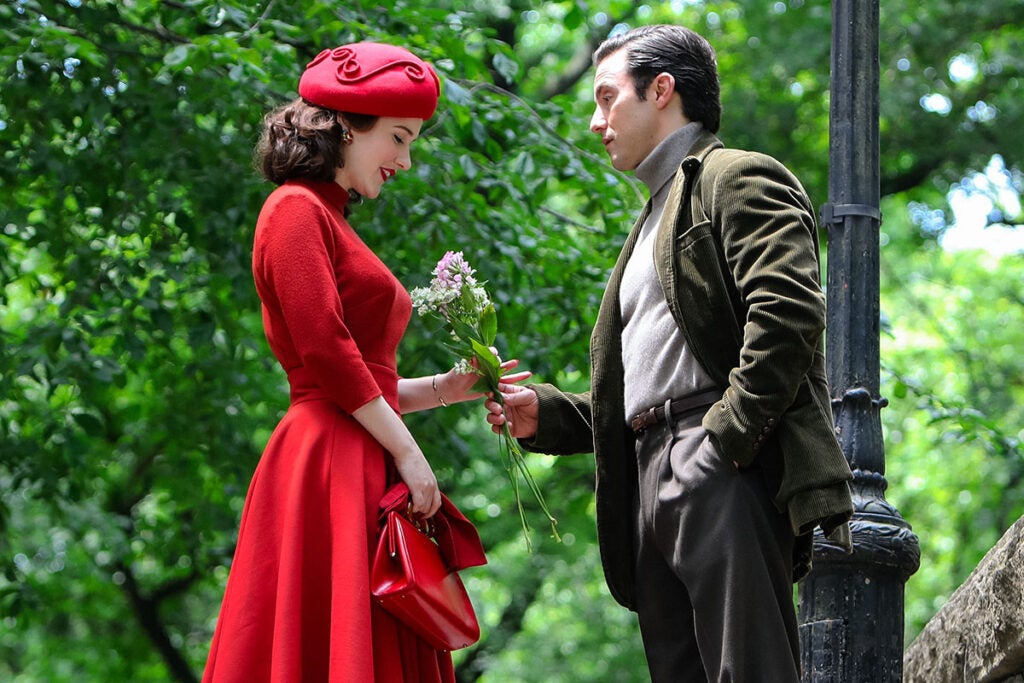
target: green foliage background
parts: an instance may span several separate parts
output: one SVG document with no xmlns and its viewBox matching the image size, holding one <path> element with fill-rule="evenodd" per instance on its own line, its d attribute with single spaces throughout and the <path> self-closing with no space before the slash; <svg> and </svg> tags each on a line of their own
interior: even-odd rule
<svg viewBox="0 0 1024 683">
<path fill-rule="evenodd" d="M 380 2 L 376 4 L 224 0 L 6 0 L 0 6 L 0 595 L 0 680 L 23 681 L 196 681 L 212 634 L 246 486 L 270 430 L 287 405 L 286 384 L 263 339 L 249 265 L 252 225 L 269 188 L 250 167 L 262 114 L 292 96 L 301 67 L 323 47 L 366 38 L 401 43 L 435 63 L 444 80 L 443 103 L 415 149 L 414 166 L 378 200 L 357 206 L 350 220 L 409 288 L 426 284 L 433 264 L 448 249 L 461 249 L 488 284 L 499 310 L 499 347 L 539 375 L 569 388 L 587 386 L 587 341 L 605 278 L 642 196 L 633 178 L 613 172 L 589 127 L 589 53 L 615 26 L 681 22 L 705 34 L 718 49 L 725 107 L 722 135 L 728 144 L 772 153 L 796 171 L 818 205 L 827 199 L 830 4 L 818 0 L 642 3 L 617 0 Z M 1018 203 L 996 198 L 994 223 L 1019 224 L 1024 112 L 1024 3 L 1018 0 L 894 2 L 882 5 L 882 376 L 889 496 L 921 537 L 922 567 L 907 584 L 907 643 L 1023 510 L 1024 288 L 1020 256 L 942 250 L 939 240 L 953 221 L 945 195 L 954 188 L 996 195 L 977 175 L 999 154 Z M 604 586 L 594 537 L 591 459 L 531 457 L 531 466 L 560 522 L 563 545 L 538 535 L 533 555 L 525 552 L 494 436 L 483 428 L 479 409 L 463 406 L 409 418 L 450 495 L 481 529 L 492 562 L 466 575 L 485 626 L 480 645 L 455 654 L 461 681 L 647 681 L 635 618 L 612 602 Z M 433 325 L 414 319 L 399 359 L 406 375 L 436 372 L 450 364 Z M 926 95 L 946 97 L 943 112 L 922 106 Z M 974 65 L 972 77 L 951 77 L 953 63 Z"/>
</svg>

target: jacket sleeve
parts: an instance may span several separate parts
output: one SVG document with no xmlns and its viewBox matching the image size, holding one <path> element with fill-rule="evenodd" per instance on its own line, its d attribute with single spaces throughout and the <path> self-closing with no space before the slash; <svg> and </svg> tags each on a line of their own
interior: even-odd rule
<svg viewBox="0 0 1024 683">
<path fill-rule="evenodd" d="M 743 340 L 737 364 L 729 374 L 726 392 L 704 419 L 704 424 L 724 456 L 744 466 L 752 462 L 796 397 L 797 392 L 814 359 L 825 327 L 825 300 L 820 284 L 817 238 L 811 205 L 798 181 L 780 162 L 759 153 L 733 157 L 715 176 L 710 186 L 701 189 L 705 211 L 719 234 L 727 274 L 735 284 Z"/>
<path fill-rule="evenodd" d="M 580 394 L 566 393 L 549 384 L 536 384 L 529 387 L 538 394 L 538 427 L 536 435 L 531 439 L 520 439 L 520 444 L 529 451 L 555 455 L 563 455 L 592 452 L 594 448 L 590 398 L 590 392 Z"/>
</svg>

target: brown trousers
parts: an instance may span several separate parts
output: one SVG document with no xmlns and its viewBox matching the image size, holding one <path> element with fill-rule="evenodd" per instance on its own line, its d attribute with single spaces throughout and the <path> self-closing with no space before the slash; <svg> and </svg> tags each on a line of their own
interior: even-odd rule
<svg viewBox="0 0 1024 683">
<path fill-rule="evenodd" d="M 637 611 L 651 678 L 654 683 L 752 682 L 783 683 L 799 681 L 799 643 L 791 580 L 794 537 L 787 520 L 773 505 L 766 468 L 759 464 L 738 471 L 727 454 L 719 454 L 701 425 L 702 409 L 648 429 L 637 442 L 640 491 L 637 515 L 639 526 L 637 555 Z M 776 455 L 766 447 L 758 462 Z"/>
</svg>

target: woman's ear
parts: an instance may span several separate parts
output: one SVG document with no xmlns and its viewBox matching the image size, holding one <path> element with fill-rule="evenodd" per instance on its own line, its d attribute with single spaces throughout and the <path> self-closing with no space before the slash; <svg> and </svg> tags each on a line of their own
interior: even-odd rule
<svg viewBox="0 0 1024 683">
<path fill-rule="evenodd" d="M 341 128 L 341 139 L 344 144 L 351 144 L 353 140 L 351 129 L 351 127 L 345 119 L 343 115 L 339 112 L 336 116 L 337 123 Z"/>
</svg>

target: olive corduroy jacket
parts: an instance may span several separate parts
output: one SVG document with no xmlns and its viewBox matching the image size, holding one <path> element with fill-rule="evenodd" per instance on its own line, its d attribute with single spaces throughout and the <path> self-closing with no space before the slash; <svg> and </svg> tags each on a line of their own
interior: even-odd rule
<svg viewBox="0 0 1024 683">
<path fill-rule="evenodd" d="M 797 540 L 794 556 L 794 581 L 810 571 L 812 531 L 819 525 L 831 540 L 850 551 L 849 519 L 853 510 L 849 485 L 852 475 L 835 435 L 824 363 L 825 300 L 820 285 L 818 245 L 812 207 L 799 181 L 778 161 L 763 154 L 725 148 L 715 135 L 703 132 L 677 172 L 655 237 L 656 270 L 671 310 L 696 360 L 723 389 L 723 396 L 706 414 L 702 423 L 724 458 L 746 467 L 771 439 L 781 455 L 781 484 L 775 496 L 776 506 L 787 512 Z M 597 526 L 603 566 L 611 593 L 623 606 L 634 608 L 634 499 L 638 492 L 634 436 L 625 417 L 619 291 L 623 271 L 650 207 L 649 202 L 628 236 L 608 283 L 591 339 L 591 391 L 572 395 L 545 383 L 532 386 L 539 397 L 537 434 L 521 443 L 530 450 L 556 455 L 594 451 L 596 458 Z"/>
</svg>

